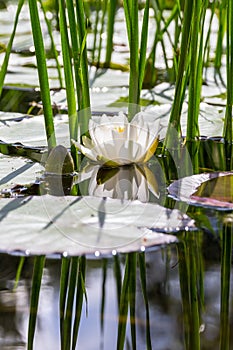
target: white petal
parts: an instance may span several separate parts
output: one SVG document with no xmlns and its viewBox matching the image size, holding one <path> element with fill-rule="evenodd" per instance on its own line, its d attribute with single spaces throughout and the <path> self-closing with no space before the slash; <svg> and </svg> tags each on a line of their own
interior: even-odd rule
<svg viewBox="0 0 233 350">
<path fill-rule="evenodd" d="M 83 154 L 90 159 L 94 161 L 97 161 L 97 157 L 95 156 L 97 156 L 94 149 L 91 149 L 87 148 L 79 143 L 74 141 L 73 142 L 73 143 L 81 152 Z"/>
</svg>

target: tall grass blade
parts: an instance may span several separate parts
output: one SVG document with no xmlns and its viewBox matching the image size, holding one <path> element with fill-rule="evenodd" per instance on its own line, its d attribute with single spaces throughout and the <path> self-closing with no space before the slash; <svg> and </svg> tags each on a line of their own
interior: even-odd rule
<svg viewBox="0 0 233 350">
<path fill-rule="evenodd" d="M 121 288 L 122 288 L 121 281 L 122 277 L 121 275 L 121 271 L 119 257 L 120 256 L 116 255 L 114 257 L 114 272 L 116 283 L 117 291 L 117 295 L 118 307 L 120 310 L 120 306 Z"/>
<path fill-rule="evenodd" d="M 64 344 L 64 321 L 65 315 L 66 303 L 68 291 L 69 272 L 70 270 L 70 259 L 66 258 L 62 258 L 61 268 L 60 283 L 60 297 L 59 301 L 60 307 L 60 334 L 61 344 Z"/>
<path fill-rule="evenodd" d="M 224 136 L 225 140 L 228 144 L 232 144 L 233 140 L 233 118 L 232 114 L 233 94 L 233 5 L 231 0 L 227 0 L 227 6 L 226 10 L 227 14 L 227 103 L 225 116 L 224 127 Z M 232 153 L 230 156 L 232 160 Z"/>
<path fill-rule="evenodd" d="M 102 292 L 101 305 L 100 320 L 101 330 L 103 333 L 104 327 L 104 317 L 105 305 L 106 291 L 106 287 L 107 269 L 107 259 L 103 259 L 103 266 L 102 271 L 103 271 L 102 288 Z"/>
<path fill-rule="evenodd" d="M 107 37 L 106 50 L 105 63 L 105 67 L 109 67 L 110 66 L 113 49 L 113 38 L 114 30 L 115 18 L 117 6 L 117 1 L 110 1 L 112 0 L 108 1 L 108 5 L 107 24 Z"/>
<path fill-rule="evenodd" d="M 47 17 L 45 8 L 43 3 L 42 0 L 39 0 L 44 16 L 45 21 L 47 26 L 48 33 L 51 41 L 51 47 L 52 53 L 56 63 L 56 66 L 58 74 L 58 78 L 60 86 L 61 87 L 63 87 L 63 81 L 62 77 L 61 66 L 59 62 L 58 55 L 59 57 L 54 40 L 53 34 L 53 30 L 50 22 Z"/>
<path fill-rule="evenodd" d="M 139 112 L 139 93 L 140 95 L 139 88 L 139 44 L 138 21 L 138 1 L 134 0 L 125 0 L 123 1 L 126 20 L 128 37 L 130 52 L 130 67 L 129 90 L 129 102 L 128 115 L 130 121 L 136 113 Z"/>
<path fill-rule="evenodd" d="M 232 240 L 233 231 L 232 218 L 230 215 L 228 219 L 227 215 L 224 219 L 224 223 L 222 235 L 222 241 L 221 264 L 221 302 L 220 325 L 220 350 L 230 350 L 230 343 L 229 345 L 230 338 L 230 316 L 229 312 L 230 308 L 230 284 L 231 274 L 232 252 L 232 246 L 233 238 Z"/>
<path fill-rule="evenodd" d="M 200 101 L 201 96 L 202 78 L 203 56 L 203 37 L 205 13 L 205 8 L 203 9 L 201 0 L 199 0 L 194 2 L 193 9 L 193 14 L 191 35 L 190 46 L 190 64 L 189 87 L 188 116 L 187 119 L 187 129 L 186 140 L 194 140 L 199 134 L 198 121 Z"/>
<path fill-rule="evenodd" d="M 23 256 L 21 257 L 20 258 L 20 259 L 16 273 L 15 281 L 14 285 L 13 290 L 17 290 L 16 289 L 18 285 L 18 281 L 19 282 L 22 270 L 24 265 L 25 259 L 25 257 Z"/>
<path fill-rule="evenodd" d="M 86 304 L 87 306 L 87 297 L 85 285 L 86 267 L 86 258 L 86 256 L 79 257 L 78 278 L 77 281 L 76 298 L 76 302 L 75 315 L 73 328 L 72 343 L 72 350 L 75 350 L 78 337 L 78 334 L 81 316 L 84 296 L 85 298 Z M 86 308 L 86 312 L 87 314 L 87 310 Z"/>
<path fill-rule="evenodd" d="M 174 101 L 172 107 L 167 133 L 166 132 L 165 146 L 169 146 L 169 143 L 173 140 L 174 136 L 173 128 L 178 132 L 178 136 L 181 132 L 180 121 L 181 116 L 181 112 L 184 99 L 184 94 L 188 79 L 188 65 L 190 37 L 192 25 L 193 1 L 191 0 L 187 0 L 184 5 L 183 24 L 182 28 L 181 43 L 180 53 L 179 57 L 178 66 L 178 70 L 176 82 Z"/>
<path fill-rule="evenodd" d="M 10 54 L 12 49 L 13 41 L 14 40 L 20 14 L 24 3 L 24 0 L 19 0 L 19 1 L 15 17 L 14 22 L 13 29 L 11 33 L 10 39 L 7 46 L 5 56 L 3 62 L 1 66 L 0 75 L 0 98 L 2 93 L 5 77 L 6 75 L 9 62 Z"/>
<path fill-rule="evenodd" d="M 75 0 L 76 8 L 77 30 L 79 45 L 79 54 L 80 64 L 78 72 L 79 74 L 79 83 L 76 87 L 78 90 L 78 110 L 83 112 L 79 114 L 80 135 L 82 135 L 88 131 L 88 123 L 91 116 L 90 105 L 89 79 L 88 72 L 88 64 L 86 42 L 87 32 L 86 23 L 86 19 L 84 10 L 83 1 L 79 0 Z"/>
<path fill-rule="evenodd" d="M 132 350 L 136 350 L 137 347 L 136 342 L 136 277 L 137 257 L 137 253 L 130 253 L 129 258 L 129 263 L 130 267 L 129 268 L 130 272 L 129 281 L 129 292 L 128 290 L 129 295 L 130 315 L 131 336 L 132 342 Z"/>
<path fill-rule="evenodd" d="M 123 350 L 124 348 L 126 329 L 127 320 L 129 301 L 129 292 L 130 270 L 130 264 L 129 260 L 130 260 L 129 254 L 127 254 L 126 259 L 124 276 L 122 288 L 121 292 L 120 303 L 119 317 L 118 324 L 117 346 L 117 350 Z"/>
<path fill-rule="evenodd" d="M 146 271 L 146 266 L 145 253 L 142 253 L 138 254 L 139 267 L 140 271 L 140 278 L 142 290 L 143 297 L 144 299 L 146 314 L 146 340 L 147 350 L 152 350 L 151 336 L 150 331 L 150 320 L 149 305 L 147 293 Z"/>
<path fill-rule="evenodd" d="M 199 332 L 200 328 L 199 311 L 199 306 L 198 283 L 198 274 L 199 272 L 197 268 L 198 254 L 198 247 L 196 247 L 196 236 L 195 238 L 196 232 L 194 234 L 190 232 L 191 234 L 189 245 L 189 263 L 190 261 L 189 270 L 190 292 L 190 320 L 191 324 L 190 341 L 192 348 L 198 350 L 200 349 L 200 336 Z"/>
<path fill-rule="evenodd" d="M 72 323 L 74 304 L 74 300 L 77 283 L 78 267 L 78 259 L 79 258 L 75 257 L 71 258 L 70 272 L 69 274 L 68 289 L 66 305 L 65 313 L 64 317 L 63 340 L 62 349 L 64 350 L 69 349 L 71 348 L 72 334 Z"/>
<path fill-rule="evenodd" d="M 45 125 L 48 147 L 50 149 L 56 146 L 56 141 L 54 128 L 53 117 L 53 110 L 52 112 L 50 93 L 48 78 L 48 74 L 47 70 L 45 52 L 43 38 L 39 16 L 37 4 L 37 0 L 29 0 L 29 5 L 31 21 L 32 30 L 36 56 L 40 86 L 40 89 L 43 106 Z"/>
<path fill-rule="evenodd" d="M 34 335 L 35 333 L 37 314 L 38 309 L 39 297 L 41 285 L 43 270 L 45 262 L 45 256 L 39 256 L 34 258 L 34 266 L 32 280 L 32 285 L 30 303 L 30 313 L 28 331 L 28 342 L 27 349 L 29 350 L 33 350 Z"/>
<path fill-rule="evenodd" d="M 68 33 L 67 26 L 68 28 L 66 17 L 66 6 L 64 0 L 59 0 L 59 12 L 60 28 L 61 36 L 62 52 L 64 68 L 65 83 L 66 89 L 66 93 L 68 109 L 69 123 L 70 139 L 77 140 L 77 132 L 78 128 L 77 121 L 77 112 L 75 92 L 74 83 L 73 73 L 72 69 L 71 52 L 69 41 Z M 70 13 L 70 7 L 68 5 L 69 20 L 71 16 Z M 74 24 L 70 20 L 71 26 Z M 66 2 L 69 4 L 69 1 Z M 76 27 L 74 23 L 75 29 Z"/>
<path fill-rule="evenodd" d="M 146 58 L 147 46 L 148 30 L 149 18 L 149 14 L 150 0 L 146 0 L 144 12 L 142 28 L 141 35 L 140 54 L 139 63 L 139 95 L 141 91 L 145 73 Z"/>
</svg>

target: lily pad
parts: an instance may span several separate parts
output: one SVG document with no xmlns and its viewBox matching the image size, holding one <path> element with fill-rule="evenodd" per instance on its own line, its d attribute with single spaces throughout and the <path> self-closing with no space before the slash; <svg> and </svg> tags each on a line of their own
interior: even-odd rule
<svg viewBox="0 0 233 350">
<path fill-rule="evenodd" d="M 36 177 L 40 176 L 44 168 L 41 164 L 32 162 L 20 157 L 12 157 L 0 154 L 0 160 L 1 164 L 0 171 L 0 191 L 4 189 L 9 189 L 13 186 L 17 184 L 27 184 L 35 181 Z"/>
<path fill-rule="evenodd" d="M 212 208 L 220 210 L 233 210 L 233 172 L 215 172 L 213 173 L 206 173 L 183 178 L 174 182 L 169 186 L 168 190 L 171 196 L 172 196 L 176 199 L 181 200 L 187 202 L 191 204 Z"/>
<path fill-rule="evenodd" d="M 44 196 L 33 196 L 25 198 L 5 199 L 0 199 L 0 219 L 1 223 L 0 246 L 2 252 L 25 254 L 62 255 L 71 255 L 94 254 L 98 256 L 102 254 L 114 254 L 118 252 L 127 252 L 141 250 L 160 244 L 176 242 L 176 237 L 169 234 L 184 230 L 195 229 L 194 221 L 180 211 L 167 209 L 158 205 L 149 203 L 144 204 L 138 201 L 124 201 L 115 199 L 90 197 L 75 197 L 71 196 L 57 197 L 46 195 Z"/>
<path fill-rule="evenodd" d="M 44 120 L 43 116 L 37 116 L 32 118 L 24 118 L 20 121 L 15 121 L 7 120 L 4 124 L 0 123 L 0 128 L 1 140 L 8 143 L 20 142 L 27 146 L 46 146 L 47 144 L 44 124 Z M 68 147 L 70 142 L 69 141 L 69 132 L 68 117 L 64 115 L 60 115 L 54 118 L 55 132 L 57 143 Z M 19 117 L 19 114 L 16 115 Z M 9 116 L 9 112 L 7 115 Z"/>
</svg>

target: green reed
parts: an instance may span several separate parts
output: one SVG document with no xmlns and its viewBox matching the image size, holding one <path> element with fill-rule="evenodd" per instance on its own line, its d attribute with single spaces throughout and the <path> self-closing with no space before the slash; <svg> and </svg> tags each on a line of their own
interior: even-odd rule
<svg viewBox="0 0 233 350">
<path fill-rule="evenodd" d="M 117 350 L 123 350 L 125 345 L 126 329 L 128 317 L 128 311 L 129 315 L 131 334 L 131 349 L 137 349 L 136 334 L 136 290 L 137 270 L 138 266 L 140 274 L 141 289 L 145 305 L 146 313 L 146 339 L 147 349 L 150 350 L 151 348 L 150 324 L 149 309 L 149 305 L 147 293 L 146 272 L 146 268 L 145 253 L 135 253 L 133 252 L 126 255 L 124 276 L 120 294 L 119 311 L 118 329 L 117 342 Z M 118 279 L 120 276 L 118 273 Z"/>
<path fill-rule="evenodd" d="M 84 9 L 83 2 L 79 0 L 76 0 L 75 4 L 76 6 L 77 28 L 77 32 L 79 47 L 77 66 L 76 65 L 75 70 L 77 75 L 76 80 L 76 89 L 78 96 L 78 110 L 83 112 L 79 114 L 80 135 L 88 131 L 88 121 L 91 116 L 90 105 L 89 79 L 88 72 L 88 65 L 87 54 L 86 39 L 87 33 L 85 15 Z"/>
<path fill-rule="evenodd" d="M 63 87 L 63 82 L 61 65 L 60 65 L 58 57 L 59 57 L 54 40 L 53 35 L 53 29 L 51 23 L 51 22 L 47 17 L 46 10 L 45 8 L 42 0 L 39 0 L 41 8 L 43 12 L 48 32 L 51 42 L 51 53 L 55 59 L 58 76 L 60 87 Z"/>
<path fill-rule="evenodd" d="M 108 10 L 107 17 L 107 38 L 106 49 L 105 64 L 104 62 L 105 67 L 109 67 L 110 66 L 113 49 L 113 43 L 114 25 L 116 12 L 117 6 L 118 1 L 110 1 L 112 0 L 108 1 L 108 7 L 107 12 Z"/>
<path fill-rule="evenodd" d="M 67 102 L 68 110 L 69 123 L 70 139 L 77 139 L 77 132 L 78 128 L 77 121 L 77 115 L 76 98 L 74 86 L 74 82 L 72 62 L 70 48 L 68 29 L 68 25 L 66 15 L 66 8 L 64 0 L 59 0 L 59 18 L 61 38 L 63 60 L 65 81 Z M 71 7 L 69 1 L 67 1 L 70 26 L 71 26 L 71 38 L 75 54 L 77 54 L 76 51 L 78 51 L 77 45 L 77 38 L 75 34 L 77 31 L 73 32 L 73 27 L 77 28 L 76 25 L 73 4 Z"/>
<path fill-rule="evenodd" d="M 34 337 L 35 333 L 37 316 L 39 300 L 39 296 L 41 287 L 42 276 L 45 263 L 45 256 L 38 256 L 34 258 L 34 266 L 32 280 L 31 294 L 30 301 L 30 313 L 28 331 L 28 341 L 27 350 L 32 350 L 33 348 Z"/>
<path fill-rule="evenodd" d="M 227 15 L 227 103 L 225 116 L 224 127 L 224 135 L 223 135 L 227 143 L 232 144 L 233 138 L 233 125 L 232 127 L 233 121 L 232 113 L 233 95 L 233 6 L 232 1 L 229 0 L 225 3 L 227 3 L 227 9 L 226 7 Z M 230 155 L 231 159 L 232 159 L 232 154 Z"/>
<path fill-rule="evenodd" d="M 233 219 L 232 215 L 226 215 L 223 219 L 223 228 L 221 238 L 221 297 L 220 328 L 220 350 L 226 350 L 230 349 L 230 312 L 229 314 L 230 308 L 230 285 L 231 273 L 232 257 Z"/>
<path fill-rule="evenodd" d="M 84 296 L 87 302 L 85 287 L 86 258 L 84 257 L 74 257 L 70 259 L 66 258 L 62 258 L 62 265 L 60 281 L 60 329 L 61 345 L 61 349 L 66 350 L 70 349 L 75 350 L 77 341 Z"/>
<path fill-rule="evenodd" d="M 24 4 L 24 0 L 20 0 L 18 4 L 18 5 L 14 21 L 14 24 L 13 29 L 11 34 L 10 39 L 6 48 L 6 51 L 3 63 L 2 64 L 0 72 L 0 98 L 2 93 L 5 78 L 7 71 L 8 66 L 14 38 L 15 38 L 16 31 L 18 23 L 20 13 Z"/>
<path fill-rule="evenodd" d="M 92 55 L 93 64 L 95 64 L 98 70 L 100 64 L 102 48 L 103 44 L 103 35 L 105 27 L 106 16 L 107 12 L 107 7 L 108 1 L 106 0 L 104 2 L 100 1 L 98 2 L 98 6 L 96 12 L 96 20 L 94 30 L 94 43 Z M 98 30 L 98 25 L 100 25 L 100 30 Z M 98 46 L 97 48 L 97 44 L 98 42 Z M 101 12 L 101 17 L 100 15 Z"/>
<path fill-rule="evenodd" d="M 216 1 L 216 10 L 218 13 L 218 18 L 219 24 L 217 40 L 214 62 L 214 66 L 216 70 L 216 73 L 221 74 L 220 69 L 222 65 L 223 45 L 223 41 L 226 29 L 227 7 L 227 1 L 229 0 L 224 0 L 220 1 Z"/>
<path fill-rule="evenodd" d="M 187 140 L 192 140 L 199 135 L 198 121 L 200 101 L 201 97 L 202 82 L 203 62 L 203 45 L 204 25 L 207 2 L 199 0 L 193 3 L 193 16 L 192 20 L 190 36 L 190 63 L 189 86 L 189 93 L 187 125 L 187 132 L 186 136 Z"/>
<path fill-rule="evenodd" d="M 38 73 L 40 85 L 41 99 L 42 99 L 44 115 L 45 125 L 48 147 L 50 149 L 56 146 L 56 142 L 54 126 L 53 119 L 53 113 L 51 105 L 50 91 L 48 77 L 48 73 L 46 63 L 46 59 L 43 38 L 39 16 L 39 13 L 36 0 L 29 0 L 29 6 L 31 19 L 31 23 L 34 43 L 37 62 Z"/>
<path fill-rule="evenodd" d="M 139 111 L 139 106 L 140 94 L 144 77 L 146 58 L 147 40 L 148 34 L 149 12 L 149 0 L 146 1 L 145 5 L 142 28 L 141 33 L 141 43 L 139 48 L 139 44 L 138 9 L 139 11 L 138 1 L 134 0 L 123 0 L 126 22 L 127 32 L 129 44 L 130 52 L 130 67 L 129 90 L 129 102 L 128 113 L 130 121 L 134 115 Z"/>
<path fill-rule="evenodd" d="M 170 141 L 173 134 L 173 127 L 178 133 L 181 137 L 180 121 L 182 108 L 188 79 L 188 68 L 189 48 L 191 28 L 192 20 L 193 4 L 194 3 L 190 0 L 185 1 L 183 19 L 183 23 L 181 37 L 181 43 L 179 59 L 178 64 L 178 70 L 176 80 L 175 94 L 167 132 L 166 137 L 165 144 L 168 145 Z"/>
<path fill-rule="evenodd" d="M 163 52 L 163 56 L 166 67 L 166 74 L 168 74 L 170 82 L 171 80 L 172 82 L 176 74 L 175 74 L 173 70 L 177 71 L 176 70 L 176 65 L 174 60 L 173 69 L 171 70 L 169 66 L 164 39 L 166 35 L 175 53 L 177 46 L 177 41 L 173 38 L 172 38 L 168 28 L 172 21 L 176 21 L 178 16 L 179 10 L 178 4 L 175 4 L 171 12 L 170 16 L 166 19 L 164 17 L 164 9 L 158 0 L 151 1 L 151 6 L 154 11 L 154 18 L 156 25 L 156 30 L 152 47 L 148 57 L 146 61 L 145 74 L 144 73 L 143 87 L 148 88 L 153 88 L 156 84 L 158 77 L 156 68 L 157 48 L 159 43 L 161 44 Z"/>
<path fill-rule="evenodd" d="M 200 313 L 201 309 L 201 305 L 203 305 L 203 267 L 201 261 L 201 255 L 200 250 L 201 246 L 201 242 L 198 236 L 202 233 L 190 232 L 182 237 L 185 238 L 177 245 L 179 261 L 179 271 L 183 313 L 184 327 L 185 349 L 193 349 L 197 350 L 200 349 L 200 332 L 201 317 Z"/>
</svg>

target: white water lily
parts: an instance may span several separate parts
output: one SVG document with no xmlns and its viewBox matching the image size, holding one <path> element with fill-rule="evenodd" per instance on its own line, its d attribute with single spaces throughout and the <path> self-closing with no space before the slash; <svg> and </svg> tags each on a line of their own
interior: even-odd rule
<svg viewBox="0 0 233 350">
<path fill-rule="evenodd" d="M 159 139 L 158 130 L 151 130 L 151 127 L 141 113 L 135 116 L 130 123 L 127 118 L 123 113 L 119 113 L 119 115 L 113 117 L 109 117 L 105 115 L 101 117 L 92 117 L 89 122 L 89 130 L 90 138 L 83 136 L 82 139 L 83 145 L 77 142 L 73 141 L 76 147 L 88 158 L 95 162 L 97 162 L 106 166 L 118 166 L 136 163 L 145 163 L 152 157 L 158 145 Z"/>
</svg>

